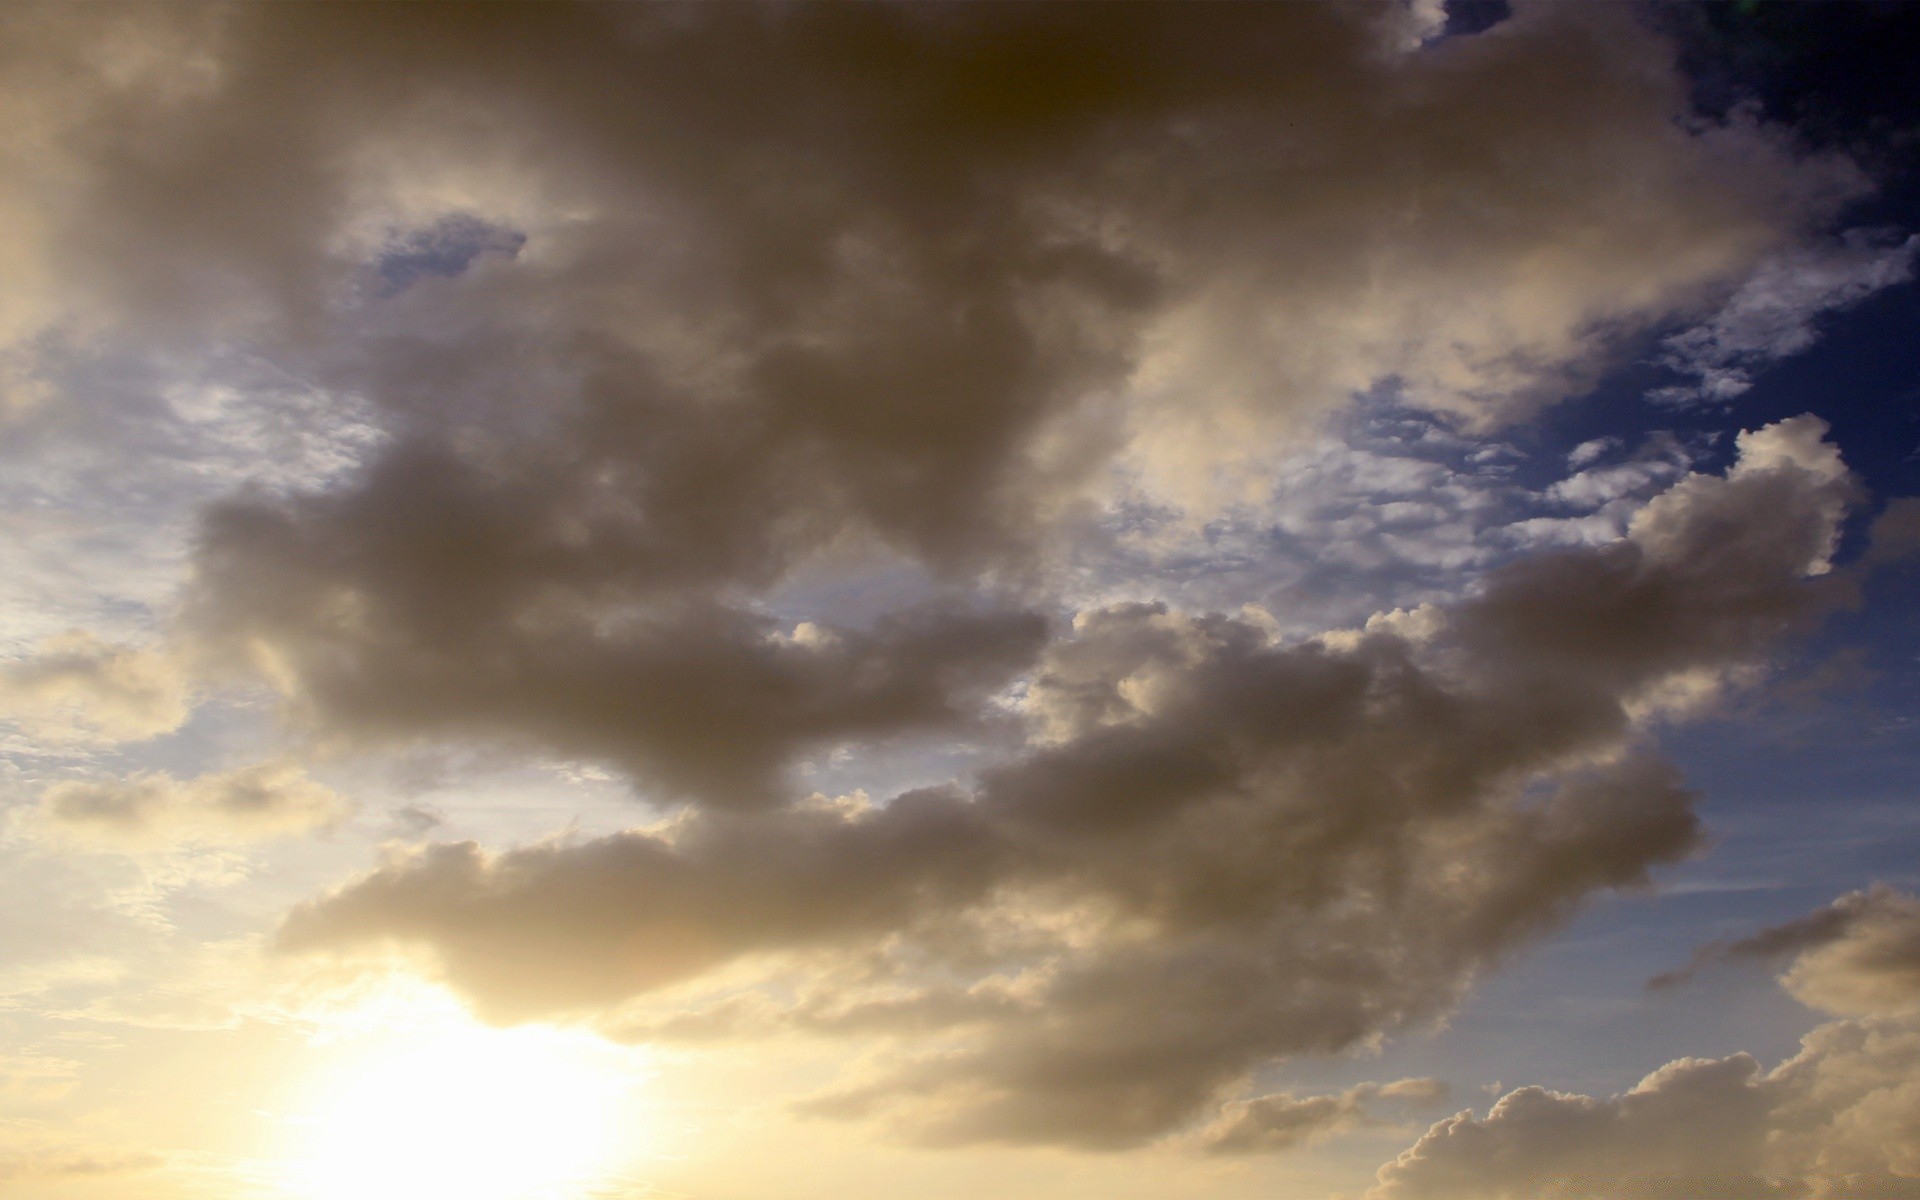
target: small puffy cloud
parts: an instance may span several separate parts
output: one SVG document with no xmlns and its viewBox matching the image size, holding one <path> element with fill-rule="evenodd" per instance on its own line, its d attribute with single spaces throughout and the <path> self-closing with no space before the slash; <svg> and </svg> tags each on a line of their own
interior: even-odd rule
<svg viewBox="0 0 1920 1200">
<path fill-rule="evenodd" d="M 149 848 L 183 842 L 211 844 L 235 843 L 300 834 L 334 825 L 351 811 L 346 800 L 290 763 L 267 763 L 180 781 L 160 771 L 111 780 L 70 780 L 49 787 L 40 800 L 40 814 L 51 826 L 69 837 L 110 846 Z"/>
<path fill-rule="evenodd" d="M 34 735 L 56 741 L 137 741 L 173 730 L 187 718 L 190 697 L 188 681 L 178 661 L 161 652 L 109 643 L 78 629 L 42 642 L 27 655 L 0 665 L 0 719 L 12 721 Z"/>
<path fill-rule="evenodd" d="M 1567 454 L 1568 466 L 1577 469 L 1584 468 L 1618 448 L 1622 444 L 1620 438 L 1609 436 L 1583 441 Z"/>
<path fill-rule="evenodd" d="M 697 808 L 667 827 L 490 853 L 471 843 L 419 848 L 287 916 L 284 948 L 339 953 L 392 944 L 425 951 L 447 980 L 496 1020 L 593 1013 L 652 1031 L 829 1032 L 881 1040 L 869 1074 L 809 1099 L 814 1115 L 876 1120 L 921 1143 L 1014 1142 L 1117 1148 L 1158 1139 L 1215 1111 L 1261 1066 L 1297 1054 L 1335 1052 L 1447 1012 L 1478 974 L 1606 889 L 1634 886 L 1697 846 L 1698 826 L 1679 774 L 1644 748 L 1637 722 L 1666 705 L 1676 686 L 1746 672 L 1839 595 L 1809 574 L 1822 566 L 1853 486 L 1806 417 L 1749 436 L 1727 476 L 1690 475 L 1653 500 L 1620 541 L 1536 555 L 1494 570 L 1474 596 L 1339 636 L 1288 643 L 1261 614 L 1191 614 L 1137 602 L 1086 612 L 1043 652 L 1022 704 L 1033 735 L 1024 752 L 961 779 L 872 803 Z"/>
<path fill-rule="evenodd" d="M 1855 1200 L 1920 1196 L 1920 973 L 1920 899 L 1879 886 L 1843 897 L 1826 909 L 1739 941 L 1710 947 L 1701 959 L 1793 957 L 1782 983 L 1807 1004 L 1845 1017 L 1808 1033 L 1798 1054 L 1768 1072 L 1745 1053 L 1718 1060 L 1681 1059 L 1660 1068 L 1627 1093 L 1603 1099 L 1526 1087 L 1507 1094 L 1482 1118 L 1465 1112 L 1441 1122 L 1381 1171 L 1370 1200 L 1648 1200 L 1673 1196 Z"/>
</svg>

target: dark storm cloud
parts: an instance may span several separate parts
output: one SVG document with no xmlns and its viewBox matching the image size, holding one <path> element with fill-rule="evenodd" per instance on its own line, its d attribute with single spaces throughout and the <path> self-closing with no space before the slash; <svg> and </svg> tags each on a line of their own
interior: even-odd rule
<svg viewBox="0 0 1920 1200">
<path fill-rule="evenodd" d="M 1823 568 L 1852 486 L 1816 421 L 1804 418 L 1741 436 L 1742 457 L 1726 477 L 1689 476 L 1652 502 L 1620 543 L 1541 556 L 1494 573 L 1482 593 L 1450 609 L 1395 614 L 1309 643 L 1278 644 L 1259 621 L 1134 604 L 1087 614 L 1043 659 L 1026 699 L 1037 740 L 1022 757 L 984 770 L 974 784 L 911 792 L 879 807 L 823 801 L 767 813 L 692 813 L 669 829 L 489 854 L 470 844 L 425 849 L 290 915 L 282 942 L 305 950 L 392 942 L 430 947 L 449 980 L 497 1018 L 596 1010 L 730 967 L 767 977 L 817 972 L 841 993 L 837 1021 L 814 1002 L 721 1006 L 718 1027 L 736 1034 L 795 1026 L 918 1036 L 881 1074 L 806 1102 L 813 1114 L 883 1119 L 932 1144 L 990 1140 L 1121 1147 L 1160 1136 L 1192 1119 L 1260 1063 L 1291 1054 L 1334 1051 L 1445 1011 L 1480 970 L 1558 922 L 1595 890 L 1632 885 L 1696 845 L 1690 798 L 1671 768 L 1633 749 L 1636 716 L 1688 704 L 1831 604 L 1835 591 L 1805 577 Z"/>
</svg>

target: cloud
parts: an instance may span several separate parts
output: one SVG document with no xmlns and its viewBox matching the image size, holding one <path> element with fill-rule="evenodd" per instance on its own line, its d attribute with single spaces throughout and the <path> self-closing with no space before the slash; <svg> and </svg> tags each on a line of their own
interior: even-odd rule
<svg viewBox="0 0 1920 1200">
<path fill-rule="evenodd" d="M 1920 551 L 1920 497 L 1904 496 L 1891 499 L 1870 528 L 1869 545 L 1864 558 L 1872 564 L 1885 564 L 1901 561 Z"/>
<path fill-rule="evenodd" d="M 1269 1153 L 1312 1143 L 1359 1126 L 1379 1122 L 1372 1109 L 1377 1100 L 1426 1106 L 1443 1102 L 1449 1089 L 1437 1079 L 1409 1078 L 1383 1084 L 1363 1083 L 1337 1094 L 1299 1097 L 1283 1092 L 1225 1104 L 1220 1119 L 1197 1134 L 1199 1147 L 1211 1154 Z"/>
<path fill-rule="evenodd" d="M 55 741 L 127 741 L 148 739 L 178 727 L 187 718 L 189 695 L 187 676 L 179 662 L 159 651 L 109 644 L 86 632 L 76 630 L 41 642 L 31 653 L 0 666 L 0 719 L 10 720 L 39 737 Z"/>
<path fill-rule="evenodd" d="M 41 797 L 40 814 L 51 826 L 69 837 L 111 846 L 150 848 L 176 843 L 235 843 L 305 833 L 335 824 L 346 816 L 350 806 L 341 796 L 307 777 L 299 767 L 286 763 L 267 763 L 180 781 L 164 773 L 146 773 L 115 780 L 71 780 L 52 785 Z"/>
<path fill-rule="evenodd" d="M 329 733 L 501 737 L 618 763 L 664 793 L 763 803 L 794 754 L 916 730 L 968 729 L 967 709 L 1022 668 L 1020 635 L 954 619 L 944 637 L 959 660 L 992 664 L 945 695 L 902 700 L 899 727 L 849 711 L 895 700 L 829 682 L 807 727 L 755 732 L 813 679 L 791 662 L 757 662 L 759 604 L 803 567 L 904 558 L 950 589 L 1046 591 L 1072 544 L 1126 479 L 1202 521 L 1263 477 L 1274 447 L 1371 388 L 1481 426 L 1520 416 L 1593 378 L 1628 334 L 1680 318 L 1817 229 L 1866 184 L 1844 160 L 1805 157 L 1760 123 L 1693 121 L 1669 43 L 1625 11 L 1537 5 L 1477 36 L 1433 39 L 1434 6 L 1413 6 L 1391 53 L 1374 14 L 1330 5 L 1208 10 L 847 6 L 756 11 L 555 6 L 434 13 L 367 7 L 35 11 L 18 17 L 5 77 L 21 308 L 8 328 L 78 335 L 101 329 L 228 377 L 234 350 L 369 416 L 362 469 L 274 496 L 236 495 L 206 522 L 188 626 L 215 656 L 260 667 Z M 683 728 L 660 695 L 687 685 L 664 659 L 699 648 L 742 677 L 737 722 L 694 695 Z M 614 662 L 659 684 L 608 695 Z M 446 647 L 463 638 L 490 651 L 454 667 Z M 737 744 L 738 770 L 699 746 Z"/>
<path fill-rule="evenodd" d="M 63 1151 L 21 1155 L 13 1154 L 0 1156 L 0 1181 L 20 1181 L 71 1180 L 145 1172 L 164 1165 L 166 1159 L 146 1151 L 113 1152 Z"/>
<path fill-rule="evenodd" d="M 1477 975 L 1605 889 L 1631 886 L 1695 848 L 1698 828 L 1679 774 L 1644 748 L 1637 723 L 1752 667 L 1845 594 L 1844 579 L 1819 580 L 1854 486 L 1816 419 L 1799 418 L 1741 436 L 1739 459 L 1725 476 L 1688 475 L 1646 505 L 1619 541 L 1537 555 L 1492 571 L 1479 592 L 1449 607 L 1385 614 L 1358 629 L 1290 643 L 1255 615 L 1188 614 L 1137 602 L 1083 613 L 1045 652 L 1026 690 L 1027 750 L 953 783 L 911 791 L 880 805 L 824 800 L 763 809 L 694 809 L 664 828 L 489 853 L 470 843 L 403 851 L 375 873 L 290 913 L 280 938 L 287 949 L 341 952 L 390 943 L 427 950 L 445 978 L 496 1020 L 588 1013 L 646 1036 L 707 1023 L 736 1035 L 829 1029 L 891 1041 L 870 1074 L 807 1100 L 812 1114 L 884 1121 L 904 1136 L 935 1144 L 998 1141 L 1118 1148 L 1160 1137 L 1214 1108 L 1258 1066 L 1296 1054 L 1334 1052 L 1446 1012 Z"/>
<path fill-rule="evenodd" d="M 1804 940 L 1804 947 L 1782 981 L 1789 991 L 1808 1005 L 1825 1011 L 1850 1016 L 1913 1015 L 1920 1002 L 1920 900 L 1883 886 L 1841 898 L 1827 911 L 1840 917 L 1821 921 L 1828 913 L 1817 914 L 1808 926 L 1771 929 L 1768 950 L 1782 941 Z M 1731 948 L 1754 953 L 1752 938 Z"/>
<path fill-rule="evenodd" d="M 1034 611 L 933 603 L 886 615 L 864 629 L 807 621 L 787 629 L 766 614 L 717 602 L 685 602 L 609 613 L 593 600 L 540 594 L 546 586 L 490 556 L 472 557 L 460 529 L 414 528 L 371 506 L 359 531 L 371 545 L 303 526 L 288 514 L 258 511 L 215 518 L 222 549 L 202 578 L 218 595 L 202 616 L 246 648 L 251 662 L 282 684 L 296 713 L 336 736 L 389 746 L 429 737 L 490 739 L 531 752 L 609 763 L 627 771 L 661 803 L 690 799 L 722 807 L 770 806 L 791 793 L 790 769 L 800 754 L 937 732 L 956 738 L 980 733 L 993 715 L 986 703 L 1030 664 L 1046 638 L 1047 618 Z M 511 558 L 514 536 L 502 529 L 497 550 Z M 514 615 L 528 602 L 542 612 L 538 620 Z"/>
<path fill-rule="evenodd" d="M 1799 1053 L 1768 1072 L 1745 1053 L 1718 1060 L 1683 1059 L 1668 1063 L 1622 1095 L 1602 1099 L 1526 1087 L 1507 1094 L 1482 1119 L 1465 1112 L 1440 1123 L 1380 1172 L 1372 1200 L 1518 1200 L 1542 1197 L 1630 1200 L 1667 1196 L 1901 1198 L 1920 1196 L 1920 1027 L 1920 900 L 1886 887 L 1848 895 L 1809 917 L 1712 950 L 1715 957 L 1794 958 L 1781 982 L 1810 1006 L 1854 1018 L 1826 1023 L 1805 1036 Z"/>
<path fill-rule="evenodd" d="M 1712 319 L 1665 339 L 1658 362 L 1674 371 L 1695 377 L 1696 382 L 1660 388 L 1649 394 L 1652 399 L 1675 406 L 1729 402 L 1751 388 L 1753 373 L 1771 362 L 1803 352 L 1818 342 L 1818 321 L 1826 315 L 1853 306 L 1882 289 L 1910 281 L 1920 237 L 1890 240 L 1856 232 L 1837 245 L 1798 248 L 1765 265 L 1743 284 Z"/>
<path fill-rule="evenodd" d="M 886 1122 L 909 1139 L 1129 1147 L 1207 1122 L 1276 1059 L 1348 1049 L 1445 1014 L 1476 978 L 1606 889 L 1637 886 L 1699 840 L 1685 781 L 1645 744 L 1646 719 L 1703 702 L 1844 595 L 1849 579 L 1820 581 L 1853 488 L 1810 418 L 1747 434 L 1726 477 L 1687 475 L 1680 457 L 1583 468 L 1552 499 L 1595 512 L 1512 543 L 1576 542 L 1492 569 L 1468 595 L 1300 639 L 1257 610 L 1068 594 L 1105 569 L 1098 530 L 1135 502 L 1192 531 L 1261 506 L 1363 556 L 1444 571 L 1489 564 L 1441 470 L 1330 455 L 1324 474 L 1391 501 L 1336 518 L 1277 494 L 1271 464 L 1362 393 L 1483 434 L 1581 389 L 1640 338 L 1735 302 L 1669 346 L 1693 370 L 1742 370 L 1794 346 L 1795 314 L 1846 301 L 1878 276 L 1819 237 L 1867 181 L 1844 158 L 1808 156 L 1751 115 L 1698 119 L 1669 41 L 1619 6 L 1533 5 L 1475 37 L 1442 37 L 1444 12 L 1427 2 L 1384 13 L 1343 6 L 195 7 L 25 9 L 0 17 L 0 211 L 10 389 L 80 392 L 90 348 L 112 344 L 156 374 L 162 443 L 190 425 L 223 450 L 167 655 L 75 639 L 8 670 L 8 710 L 116 738 L 177 727 L 190 699 L 181 669 L 277 687 L 290 719 L 331 749 L 465 741 L 622 771 L 661 825 L 493 851 L 475 844 L 394 847 L 384 865 L 288 915 L 283 945 L 327 954 L 404 944 L 496 1020 L 575 1014 L 639 1035 L 829 1033 L 873 1042 L 867 1070 L 803 1102 L 811 1113 Z M 216 842 L 325 825 L 339 798 L 286 765 L 178 781 L 160 774 L 52 788 L 41 815 L 86 836 Z M 945 759 L 888 801 L 803 795 L 802 761 L 937 741 Z M 13 427 L 113 442 L 112 411 L 7 401 Z M 1268 1098 L 1227 1118 L 1263 1145 L 1326 1107 Z M 800 584 L 889 573 L 913 582 L 853 613 Z"/>
<path fill-rule="evenodd" d="M 1587 440 L 1574 447 L 1567 455 L 1567 465 L 1576 469 L 1584 468 L 1621 446 L 1621 439 L 1610 436 Z"/>
<path fill-rule="evenodd" d="M 1718 962 L 1747 960 L 1769 962 L 1849 937 L 1865 918 L 1889 909 L 1899 912 L 1905 900 L 1885 888 L 1845 895 L 1828 907 L 1803 918 L 1765 929 L 1736 941 L 1710 943 L 1697 950 L 1688 965 L 1679 970 L 1659 975 L 1648 981 L 1651 988 L 1665 988 L 1687 982 L 1703 969 Z"/>
</svg>

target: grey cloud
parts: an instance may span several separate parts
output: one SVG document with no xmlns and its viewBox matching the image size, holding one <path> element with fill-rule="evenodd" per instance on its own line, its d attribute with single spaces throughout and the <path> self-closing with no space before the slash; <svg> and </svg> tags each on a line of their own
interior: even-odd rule
<svg viewBox="0 0 1920 1200">
<path fill-rule="evenodd" d="M 1023 755 L 981 770 L 972 783 L 911 792 L 879 807 L 825 801 L 755 812 L 693 811 L 668 829 L 488 854 L 473 845 L 429 847 L 290 914 L 282 944 L 313 951 L 392 942 L 430 949 L 449 980 L 497 1019 L 599 1010 L 670 993 L 683 1018 L 704 979 L 784 979 L 800 1007 L 721 1000 L 716 1020 L 739 1031 L 823 1028 L 899 1039 L 873 1075 L 807 1101 L 813 1114 L 882 1120 L 921 1142 L 1014 1141 L 1115 1148 L 1159 1137 L 1194 1120 L 1263 1062 L 1333 1051 L 1444 1013 L 1479 973 L 1554 925 L 1597 890 L 1635 885 L 1697 844 L 1690 797 L 1672 768 L 1637 748 L 1636 721 L 1753 662 L 1836 599 L 1821 571 L 1853 485 L 1813 419 L 1802 418 L 1743 436 L 1741 459 L 1725 477 L 1689 476 L 1650 504 L 1620 543 L 1539 556 L 1493 572 L 1480 593 L 1450 608 L 1382 615 L 1364 628 L 1286 644 L 1263 621 L 1133 604 L 1087 613 L 1044 656 L 1024 701 L 1036 740 Z M 823 1022 L 804 980 L 836 978 L 840 1020 Z M 635 1028 L 667 1032 L 672 1021 L 640 1019 Z"/>
<path fill-rule="evenodd" d="M 392 825 L 398 835 L 410 839 L 419 839 L 446 823 L 446 814 L 436 806 L 418 803 L 409 803 L 393 811 L 390 815 Z"/>
<path fill-rule="evenodd" d="M 1621 438 L 1607 436 L 1582 442 L 1567 454 L 1567 462 L 1570 467 L 1577 469 L 1584 468 L 1615 450 L 1621 445 Z"/>
<path fill-rule="evenodd" d="M 1664 1067 L 1628 1093 L 1605 1101 L 1526 1087 L 1506 1094 L 1482 1120 L 1465 1113 L 1438 1124 L 1394 1163 L 1382 1168 L 1380 1185 L 1368 1194 L 1381 1200 L 1454 1197 L 1464 1200 L 1533 1200 L 1540 1197 L 1590 1200 L 1649 1200 L 1680 1195 L 1741 1200 L 1805 1196 L 1805 1189 L 1768 1180 L 1753 1169 L 1762 1157 L 1770 1105 L 1760 1086 L 1761 1070 L 1751 1057 L 1741 1055 L 1722 1060 L 1681 1060 Z"/>
<path fill-rule="evenodd" d="M 1382 1167 L 1371 1200 L 1529 1200 L 1542 1196 L 1615 1200 L 1674 1196 L 1781 1197 L 1851 1200 L 1920 1197 L 1920 1025 L 1920 901 L 1889 888 L 1877 888 L 1843 897 L 1826 909 L 1712 951 L 1718 958 L 1796 956 L 1782 983 L 1808 1004 L 1855 1018 L 1830 1022 L 1807 1034 L 1797 1055 L 1767 1072 L 1746 1054 L 1718 1060 L 1682 1059 L 1663 1066 L 1630 1091 L 1607 1099 L 1561 1094 L 1530 1086 L 1507 1094 L 1482 1119 L 1465 1112 L 1438 1124 L 1394 1162 Z"/>
</svg>

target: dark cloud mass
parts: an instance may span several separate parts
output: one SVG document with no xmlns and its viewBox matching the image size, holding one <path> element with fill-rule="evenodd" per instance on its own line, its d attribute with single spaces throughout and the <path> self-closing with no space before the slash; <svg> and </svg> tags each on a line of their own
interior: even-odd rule
<svg viewBox="0 0 1920 1200">
<path fill-rule="evenodd" d="M 1817 583 L 1852 485 L 1814 420 L 1805 418 L 1742 436 L 1742 458 L 1725 477 L 1689 476 L 1647 506 L 1624 541 L 1529 560 L 1491 576 L 1482 593 L 1451 609 L 1400 613 L 1308 643 L 1280 644 L 1251 618 L 1183 615 L 1153 604 L 1091 612 L 1042 662 L 1026 701 L 1040 741 L 973 783 L 909 793 L 877 808 L 821 801 L 764 814 L 692 813 L 670 829 L 488 854 L 472 844 L 439 846 L 402 859 L 289 917 L 282 940 L 302 949 L 391 941 L 432 947 L 449 980 L 498 1018 L 598 1009 L 729 966 L 834 978 L 842 1018 L 823 1021 L 820 1007 L 748 1006 L 745 1026 L 862 1026 L 861 991 L 892 1000 L 863 1014 L 950 1042 L 936 1054 L 907 1049 L 880 1077 L 809 1101 L 817 1114 L 886 1117 L 930 1142 L 1005 1140 L 1121 1147 L 1173 1130 L 1270 1058 L 1346 1048 L 1374 1034 L 1443 1013 L 1477 973 L 1600 889 L 1632 885 L 1695 846 L 1696 823 L 1675 772 L 1636 746 L 1635 714 L 1683 703 L 1833 601 Z"/>
</svg>

